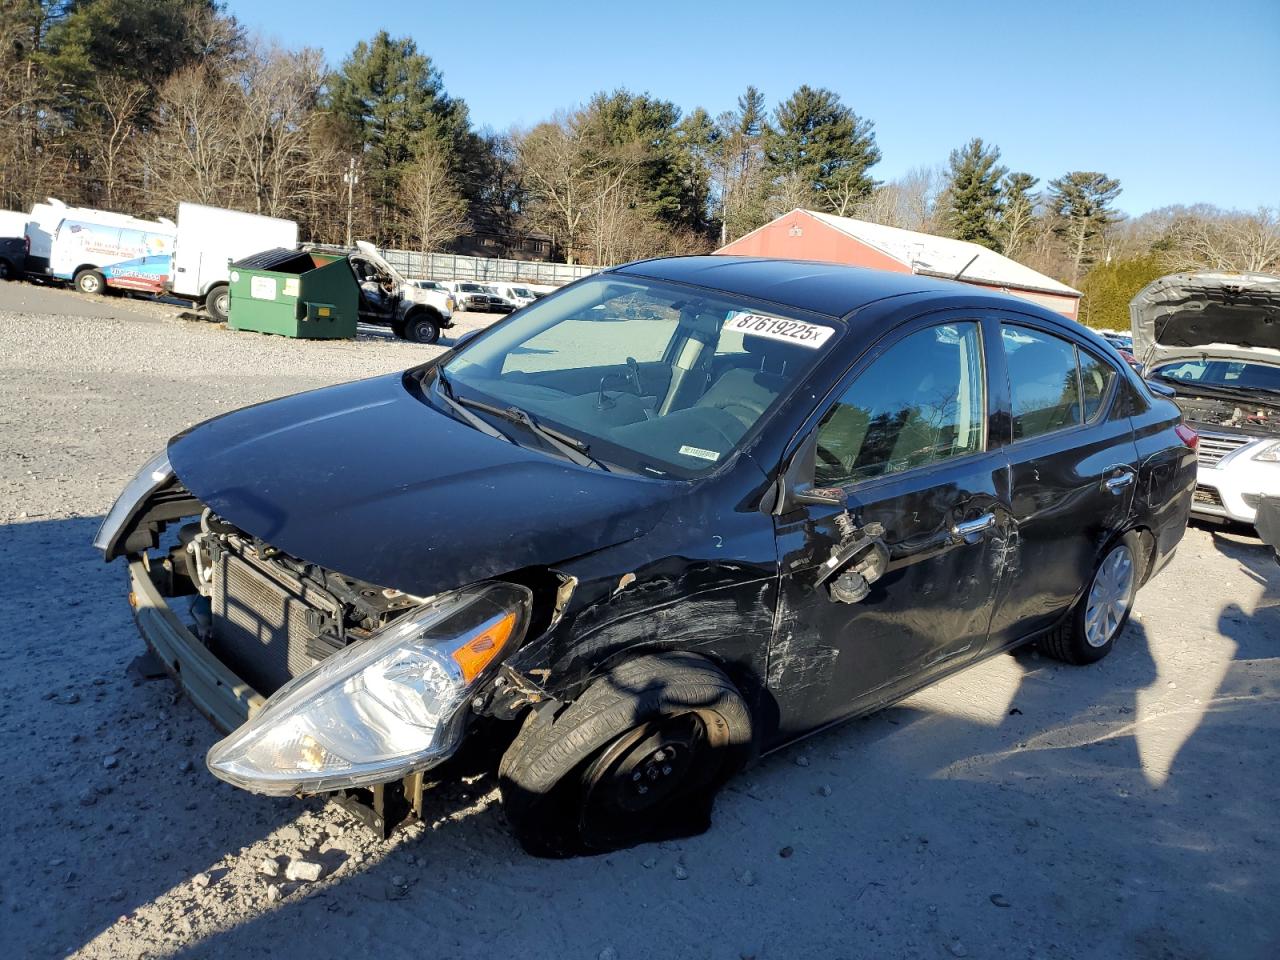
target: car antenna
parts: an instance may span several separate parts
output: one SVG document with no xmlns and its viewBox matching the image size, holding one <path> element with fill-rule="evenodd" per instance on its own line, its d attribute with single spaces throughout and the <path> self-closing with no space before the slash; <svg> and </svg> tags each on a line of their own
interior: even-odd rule
<svg viewBox="0 0 1280 960">
<path fill-rule="evenodd" d="M 952 280 L 958 280 L 977 259 L 981 255 L 978 253 L 973 256 L 962 268 L 953 275 Z"/>
</svg>

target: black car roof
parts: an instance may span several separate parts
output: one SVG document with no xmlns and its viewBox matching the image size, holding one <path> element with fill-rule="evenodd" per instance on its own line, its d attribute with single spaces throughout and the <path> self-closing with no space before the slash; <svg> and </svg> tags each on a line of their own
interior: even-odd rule
<svg viewBox="0 0 1280 960">
<path fill-rule="evenodd" d="M 935 294 L 940 297 L 961 297 L 993 300 L 1008 304 L 1010 297 L 959 282 L 830 263 L 764 258 L 710 255 L 652 259 L 620 266 L 610 272 L 692 284 L 795 307 L 832 317 L 840 317 L 876 301 L 909 294 Z"/>
</svg>

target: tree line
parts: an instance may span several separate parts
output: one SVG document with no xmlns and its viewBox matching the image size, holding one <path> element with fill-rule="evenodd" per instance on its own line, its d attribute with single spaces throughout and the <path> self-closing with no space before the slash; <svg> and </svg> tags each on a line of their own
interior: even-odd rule
<svg viewBox="0 0 1280 960">
<path fill-rule="evenodd" d="M 380 33 L 358 43 L 335 68 L 316 50 L 284 48 L 253 38 L 213 0 L 8 0 L 0 25 L 0 206 L 21 209 L 46 196 L 140 214 L 171 216 L 178 200 L 190 200 L 294 219 L 313 242 L 345 243 L 356 237 L 406 249 L 448 250 L 467 238 L 541 237 L 553 258 L 604 265 L 659 254 L 707 252 L 798 206 L 974 241 L 1085 290 L 1084 317 L 1097 325 L 1125 326 L 1124 304 L 1141 283 L 1172 270 L 1198 268 L 1280 270 L 1280 227 L 1275 209 L 1244 213 L 1191 204 L 1125 219 L 1116 209 L 1121 183 L 1099 171 L 1069 171 L 1047 180 L 1003 164 L 1000 148 L 977 137 L 954 149 L 943 165 L 922 165 L 895 179 L 876 179 L 881 156 L 873 120 L 858 114 L 835 91 L 803 85 L 772 107 L 756 87 L 747 88 L 732 109 L 715 115 L 630 90 L 602 91 L 528 129 L 498 132 L 475 124 L 464 101 L 448 92 L 439 69 L 411 38 Z"/>
</svg>

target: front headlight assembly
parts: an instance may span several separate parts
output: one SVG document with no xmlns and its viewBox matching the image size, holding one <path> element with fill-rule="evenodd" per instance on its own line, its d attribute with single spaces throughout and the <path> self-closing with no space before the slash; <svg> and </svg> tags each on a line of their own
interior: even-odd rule
<svg viewBox="0 0 1280 960">
<path fill-rule="evenodd" d="M 363 642 L 346 648 L 279 689 L 250 720 L 210 749 L 206 764 L 217 777 L 252 792 L 280 796 L 337 790 L 391 781 L 437 764 L 452 754 L 462 739 L 469 700 L 521 640 L 528 625 L 532 596 L 527 587 L 490 581 L 433 599 Z"/>
</svg>

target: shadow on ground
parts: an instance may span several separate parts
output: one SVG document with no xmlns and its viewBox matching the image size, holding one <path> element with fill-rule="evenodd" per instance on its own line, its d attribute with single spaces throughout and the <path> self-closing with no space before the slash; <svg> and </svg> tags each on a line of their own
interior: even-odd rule
<svg viewBox="0 0 1280 960">
<path fill-rule="evenodd" d="M 437 823 L 373 845 L 331 806 L 255 798 L 212 779 L 203 768 L 203 753 L 217 736 L 168 683 L 125 680 L 125 668 L 141 648 L 128 613 L 121 570 L 103 565 L 86 548 L 96 521 L 71 520 L 0 527 L 4 623 L 23 625 L 3 650 L 3 721 L 10 740 L 5 772 L 3 909 L 14 955 L 123 955 L 132 918 L 165 903 L 164 937 L 147 951 L 184 957 L 279 955 L 490 956 L 499 951 L 537 957 L 814 956 L 1138 958 L 1273 957 L 1278 943 L 1274 750 L 1280 694 L 1280 570 L 1261 546 L 1213 537 L 1213 544 L 1255 585 L 1249 603 L 1222 603 L 1212 635 L 1176 630 L 1158 609 L 1133 622 L 1112 657 L 1089 669 L 1061 667 L 1029 650 L 995 658 L 882 712 L 768 757 L 734 782 L 718 800 L 712 830 L 704 836 L 570 862 L 531 860 L 509 838 L 487 778 L 442 790 L 432 800 Z M 265 881 L 233 882 L 241 850 L 288 850 L 293 830 L 336 876 L 313 886 L 289 885 L 281 902 L 268 902 Z M 208 892 L 186 895 L 192 875 L 210 872 Z"/>
</svg>

